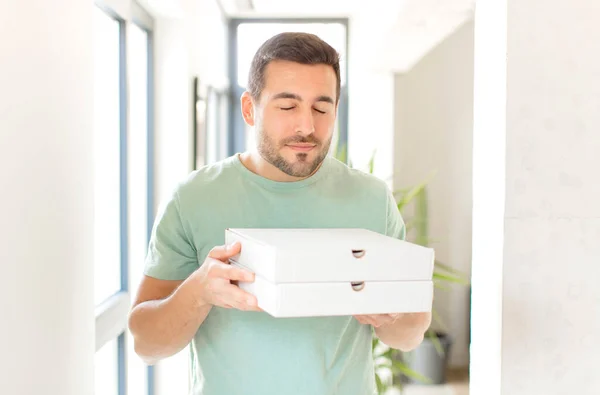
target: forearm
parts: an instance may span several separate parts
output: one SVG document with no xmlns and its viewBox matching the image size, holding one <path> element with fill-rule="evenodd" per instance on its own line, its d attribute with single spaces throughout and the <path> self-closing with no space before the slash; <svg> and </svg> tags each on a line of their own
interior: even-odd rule
<svg viewBox="0 0 600 395">
<path fill-rule="evenodd" d="M 422 342 L 424 335 L 431 323 L 431 313 L 408 313 L 403 315 L 395 321 L 389 324 L 375 329 L 375 334 L 382 342 L 390 347 L 404 351 L 409 351 L 415 348 Z"/>
<path fill-rule="evenodd" d="M 191 283 L 184 281 L 170 296 L 162 300 L 154 300 L 141 303 L 132 310 L 129 320 L 129 327 L 134 338 L 135 348 L 136 353 L 148 364 L 153 364 L 159 360 L 175 354 L 188 345 L 198 329 L 209 313 L 211 305 L 198 302 L 189 290 Z"/>
</svg>

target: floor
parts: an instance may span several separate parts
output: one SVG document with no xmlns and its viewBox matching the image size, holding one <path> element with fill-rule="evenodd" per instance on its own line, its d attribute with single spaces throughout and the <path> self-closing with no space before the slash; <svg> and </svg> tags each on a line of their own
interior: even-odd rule
<svg viewBox="0 0 600 395">
<path fill-rule="evenodd" d="M 460 369 L 458 370 L 453 370 L 449 371 L 447 376 L 448 382 L 443 385 L 434 386 L 416 385 L 411 385 L 405 386 L 403 394 L 398 389 L 393 389 L 387 392 L 386 395 L 469 395 L 469 386 L 468 369 Z"/>
</svg>

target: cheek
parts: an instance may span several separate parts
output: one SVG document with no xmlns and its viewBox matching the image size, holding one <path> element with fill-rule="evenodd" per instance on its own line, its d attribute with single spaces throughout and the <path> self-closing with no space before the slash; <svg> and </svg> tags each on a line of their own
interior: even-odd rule
<svg viewBox="0 0 600 395">
<path fill-rule="evenodd" d="M 320 115 L 315 117 L 314 121 L 316 132 L 321 135 L 325 135 L 333 131 L 335 123 L 335 117 L 330 114 L 325 115 Z"/>
<path fill-rule="evenodd" d="M 275 111 L 272 111 L 264 116 L 262 126 L 264 131 L 269 134 L 272 138 L 279 138 L 284 136 L 289 133 L 289 129 L 293 129 L 293 123 L 291 117 L 285 115 Z"/>
</svg>

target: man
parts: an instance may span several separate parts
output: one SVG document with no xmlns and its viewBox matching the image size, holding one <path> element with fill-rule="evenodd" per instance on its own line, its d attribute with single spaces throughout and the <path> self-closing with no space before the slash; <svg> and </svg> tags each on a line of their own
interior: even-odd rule
<svg viewBox="0 0 600 395">
<path fill-rule="evenodd" d="M 194 172 L 178 186 L 157 217 L 150 243 L 145 272 L 129 321 L 137 352 L 149 365 L 174 354 L 192 342 L 193 394 L 212 395 L 322 395 L 327 394 L 362 395 L 375 393 L 372 347 L 373 326 L 376 336 L 391 347 L 408 350 L 418 346 L 431 320 L 430 313 L 354 316 L 275 319 L 258 309 L 256 298 L 237 287 L 234 282 L 254 281 L 254 275 L 229 265 L 227 260 L 241 251 L 239 244 L 223 247 L 225 228 L 365 228 L 398 238 L 405 237 L 405 226 L 389 190 L 383 182 L 365 173 L 351 169 L 327 155 L 332 137 L 340 93 L 339 56 L 333 48 L 314 35 L 285 32 L 266 41 L 257 52 L 251 65 L 248 88 L 241 98 L 243 118 L 256 131 L 257 150 L 234 156 Z"/>
</svg>

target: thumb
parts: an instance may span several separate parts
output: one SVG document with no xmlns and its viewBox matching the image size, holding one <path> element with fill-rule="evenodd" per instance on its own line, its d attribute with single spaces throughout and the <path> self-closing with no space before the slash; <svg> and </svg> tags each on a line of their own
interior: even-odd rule
<svg viewBox="0 0 600 395">
<path fill-rule="evenodd" d="M 220 260 L 224 262 L 228 259 L 240 253 L 241 249 L 241 245 L 239 242 L 235 242 L 234 244 L 214 247 L 209 253 L 208 256 L 212 258 Z"/>
</svg>

